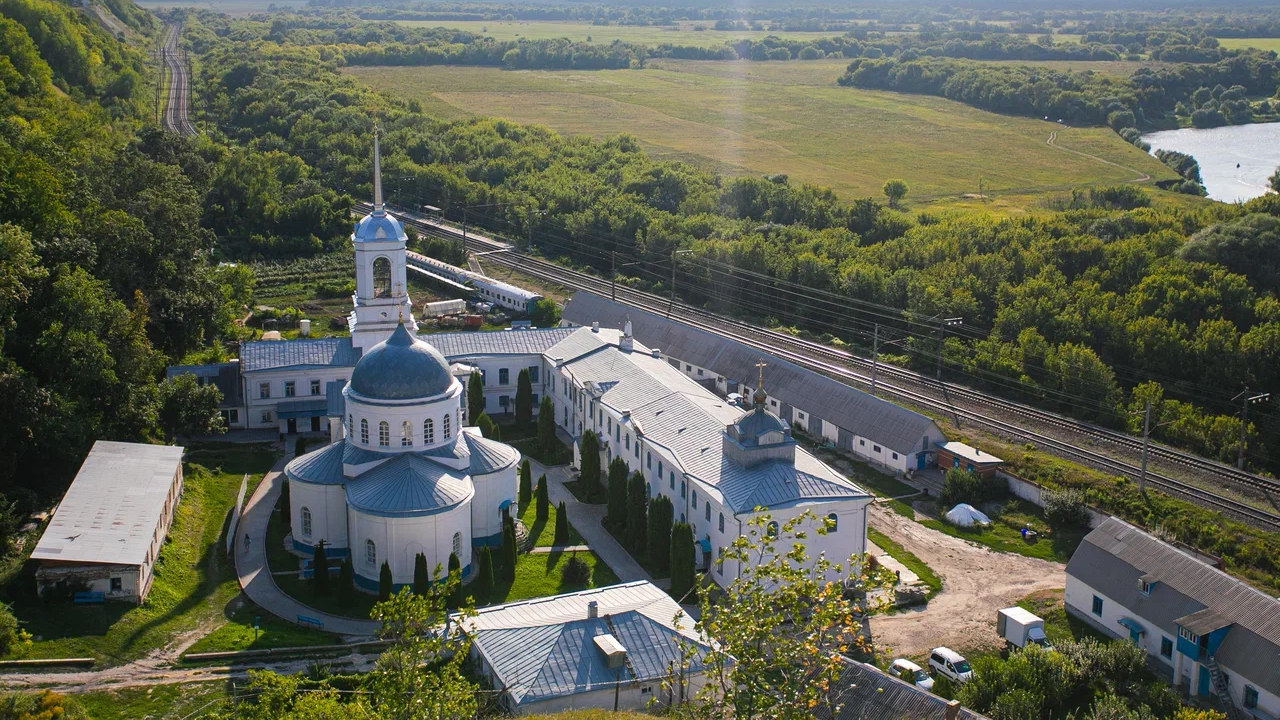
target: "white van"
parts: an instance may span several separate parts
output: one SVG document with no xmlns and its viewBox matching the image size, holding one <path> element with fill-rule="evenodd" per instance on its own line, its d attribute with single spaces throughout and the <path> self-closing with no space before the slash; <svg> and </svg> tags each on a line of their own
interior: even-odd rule
<svg viewBox="0 0 1280 720">
<path fill-rule="evenodd" d="M 912 661 L 902 658 L 893 661 L 888 671 L 890 675 L 928 691 L 932 689 L 935 680 L 929 674 Z"/>
<path fill-rule="evenodd" d="M 945 647 L 939 647 L 932 650 L 929 658 L 928 665 L 932 673 L 939 674 L 957 683 L 965 683 L 972 679 L 973 675 L 972 668 L 965 658 L 955 651 Z"/>
</svg>

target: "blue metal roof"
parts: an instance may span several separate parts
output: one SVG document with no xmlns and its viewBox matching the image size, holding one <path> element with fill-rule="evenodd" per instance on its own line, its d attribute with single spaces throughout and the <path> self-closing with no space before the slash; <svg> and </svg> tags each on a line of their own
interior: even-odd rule
<svg viewBox="0 0 1280 720">
<path fill-rule="evenodd" d="M 786 433 L 790 428 L 780 418 L 767 411 L 764 407 L 758 407 L 752 411 L 742 416 L 735 424 L 738 434 L 738 442 L 745 446 L 758 445 L 760 437 L 770 432 Z"/>
<path fill-rule="evenodd" d="M 351 379 L 351 390 L 367 398 L 389 400 L 401 400 L 432 397 L 446 393 L 454 381 L 447 361 L 433 346 L 413 337 L 401 322 L 389 338 L 370 349 L 355 366 Z"/>
<path fill-rule="evenodd" d="M 297 457 L 285 466 L 285 475 L 291 481 L 322 485 L 339 485 L 345 483 L 347 479 L 343 473 L 343 454 L 345 443 L 340 442 L 331 444 L 321 449 Z"/>
<path fill-rule="evenodd" d="M 400 221 L 392 215 L 384 210 L 364 216 L 354 227 L 353 242 L 404 242 L 408 239 Z"/>
<path fill-rule="evenodd" d="M 335 380 L 326 384 L 326 413 L 327 417 L 337 417 L 342 418 L 345 414 L 345 397 L 342 392 L 346 384 L 345 382 Z"/>
<path fill-rule="evenodd" d="M 328 410 L 328 399 L 318 399 L 311 399 L 282 402 L 277 405 L 277 418 L 282 419 L 292 419 L 318 417 L 325 417 Z"/>
<path fill-rule="evenodd" d="M 519 451 L 507 444 L 487 439 L 466 431 L 463 435 L 470 455 L 470 472 L 474 475 L 481 475 L 496 472 L 513 466 L 519 462 L 521 458 Z"/>
<path fill-rule="evenodd" d="M 560 623 L 530 627 L 478 630 L 473 635 L 475 644 L 494 670 L 516 705 L 572 695 L 612 686 L 619 680 L 653 680 L 667 676 L 672 663 L 680 663 L 680 644 L 688 638 L 633 609 L 606 617 L 586 618 Z M 609 669 L 593 638 L 610 633 L 626 648 L 628 665 L 620 669 Z M 698 644 L 690 661 L 689 673 L 702 671 L 707 648 Z"/>
<path fill-rule="evenodd" d="M 414 517 L 435 514 L 455 507 L 469 500 L 474 494 L 474 488 L 469 478 L 452 475 L 450 469 L 416 455 L 397 455 L 392 459 L 368 471 L 346 485 L 347 504 L 354 510 L 368 514 L 386 517 Z"/>
<path fill-rule="evenodd" d="M 360 358 L 360 351 L 352 347 L 351 338 L 323 338 L 277 341 L 260 341 L 243 343 L 240 350 L 241 372 L 300 367 L 331 366 L 336 367 L 354 367 Z"/>
</svg>

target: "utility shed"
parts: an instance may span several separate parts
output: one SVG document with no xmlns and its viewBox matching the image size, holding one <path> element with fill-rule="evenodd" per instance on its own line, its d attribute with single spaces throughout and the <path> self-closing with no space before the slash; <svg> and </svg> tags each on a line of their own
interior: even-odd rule
<svg viewBox="0 0 1280 720">
<path fill-rule="evenodd" d="M 938 445 L 937 456 L 937 463 L 939 468 L 944 471 L 953 468 L 957 468 L 969 471 L 984 477 L 991 477 L 1004 461 L 1000 458 L 958 441 L 951 441 Z"/>
<path fill-rule="evenodd" d="M 119 442 L 97 441 L 92 448 L 30 557 L 40 564 L 35 575 L 40 592 L 82 593 L 81 599 L 119 599 L 140 603 L 149 591 L 155 561 L 166 537 L 183 486 L 182 447 Z"/>
</svg>

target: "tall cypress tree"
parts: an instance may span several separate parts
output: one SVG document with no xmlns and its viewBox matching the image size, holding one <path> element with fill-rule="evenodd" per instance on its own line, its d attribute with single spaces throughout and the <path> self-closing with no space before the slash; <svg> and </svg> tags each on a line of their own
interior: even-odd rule
<svg viewBox="0 0 1280 720">
<path fill-rule="evenodd" d="M 519 487 L 518 502 L 521 510 L 527 507 L 532 498 L 532 491 L 531 468 L 530 461 L 526 458 L 521 464 L 519 472 Z"/>
<path fill-rule="evenodd" d="M 552 459 L 560 444 L 556 436 L 555 411 L 550 395 L 544 395 L 540 403 L 537 424 L 537 435 L 539 448 L 548 459 Z"/>
<path fill-rule="evenodd" d="M 608 478 L 608 504 L 606 518 L 606 522 L 617 531 L 624 530 L 626 523 L 627 487 L 628 467 L 625 461 L 620 457 L 615 457 L 609 465 Z"/>
<path fill-rule="evenodd" d="M 380 571 L 378 597 L 380 602 L 389 600 L 393 591 L 393 579 L 392 572 L 387 561 L 383 561 Z"/>
<path fill-rule="evenodd" d="M 533 420 L 533 392 L 528 368 L 519 370 L 515 400 L 515 420 L 518 426 L 522 428 L 527 427 Z"/>
<path fill-rule="evenodd" d="M 474 584 L 478 595 L 485 596 L 489 593 L 494 584 L 494 577 L 492 553 L 489 547 L 485 546 L 478 551 L 478 573 Z"/>
<path fill-rule="evenodd" d="M 580 445 L 580 453 L 581 453 L 579 482 L 583 496 L 588 499 L 597 497 L 601 490 L 601 471 L 599 438 L 594 431 L 588 430 L 583 433 Z"/>
<path fill-rule="evenodd" d="M 340 604 L 345 607 L 349 607 L 354 603 L 356 590 L 354 584 L 354 569 L 350 553 L 344 557 L 342 565 L 340 569 L 339 584 L 337 589 Z"/>
<path fill-rule="evenodd" d="M 695 585 L 696 579 L 694 541 L 691 528 L 687 523 L 679 522 L 673 526 L 671 537 L 670 552 L 671 575 L 670 582 L 670 595 L 678 601 L 687 603 L 693 601 L 695 594 L 691 592 Z"/>
<path fill-rule="evenodd" d="M 670 567 L 670 551 L 674 513 L 674 507 L 670 499 L 664 494 L 659 494 L 650 503 L 648 519 L 648 538 L 647 557 L 654 570 L 660 574 L 668 572 Z"/>
<path fill-rule="evenodd" d="M 485 410 L 484 391 L 484 386 L 481 373 L 473 372 L 468 380 L 467 395 L 467 421 L 474 426 L 478 424 L 478 419 Z"/>
<path fill-rule="evenodd" d="M 549 514 L 549 492 L 546 475 L 543 474 L 539 477 L 536 489 L 536 520 L 545 521 Z"/>
<path fill-rule="evenodd" d="M 427 560 L 423 553 L 418 553 L 415 558 L 414 567 L 413 592 L 418 595 L 425 596 L 429 593 L 431 580 Z"/>
<path fill-rule="evenodd" d="M 647 542 L 647 509 L 648 489 L 646 479 L 640 471 L 636 471 L 631 475 L 628 487 L 626 537 L 628 547 L 631 552 L 638 556 L 644 555 Z"/>
<path fill-rule="evenodd" d="M 569 528 L 567 516 L 566 502 L 562 502 L 558 505 L 553 544 L 561 547 L 569 544 Z"/>
<path fill-rule="evenodd" d="M 448 561 L 448 576 L 450 583 L 456 580 L 457 584 L 450 596 L 449 602 L 455 607 L 461 605 L 463 598 L 463 590 L 460 559 L 456 553 L 450 553 Z"/>
<path fill-rule="evenodd" d="M 508 517 L 504 523 L 501 575 L 506 582 L 514 582 L 517 559 L 517 543 L 514 522 Z"/>
<path fill-rule="evenodd" d="M 325 548 L 325 542 L 322 540 L 316 545 L 313 560 L 313 589 L 316 595 L 327 595 L 329 591 L 329 565 Z"/>
<path fill-rule="evenodd" d="M 290 483 L 286 480 L 283 485 L 279 502 L 282 526 L 286 528 L 291 528 Z"/>
<path fill-rule="evenodd" d="M 482 412 L 475 420 L 475 426 L 480 429 L 481 433 L 485 438 L 495 440 L 501 440 L 501 435 L 500 430 L 497 424 L 486 413 Z"/>
</svg>

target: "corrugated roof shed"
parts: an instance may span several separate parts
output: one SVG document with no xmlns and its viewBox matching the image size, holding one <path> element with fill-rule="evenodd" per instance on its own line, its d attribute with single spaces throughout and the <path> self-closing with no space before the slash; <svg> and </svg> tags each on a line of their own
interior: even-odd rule
<svg viewBox="0 0 1280 720">
<path fill-rule="evenodd" d="M 689 670 L 698 672 L 708 647 L 686 616 L 677 624 L 680 607 L 665 592 L 650 583 L 642 581 L 481 609 L 475 617 L 463 621 L 476 649 L 492 667 L 503 689 L 519 704 L 566 696 L 614 685 L 619 678 L 618 671 L 607 667 L 593 640 L 598 635 L 611 634 L 626 648 L 628 663 L 621 680 L 651 680 L 667 676 L 670 663 L 679 661 L 681 639 L 691 641 L 700 648 Z M 588 602 L 597 602 L 597 618 L 588 618 Z"/>
<path fill-rule="evenodd" d="M 948 703 L 946 699 L 890 676 L 874 667 L 843 657 L 845 668 L 837 684 L 832 704 L 836 709 L 820 706 L 814 716 L 821 720 L 945 720 Z M 984 716 L 962 707 L 957 716 L 964 720 L 984 720 Z"/>
<path fill-rule="evenodd" d="M 323 338 L 280 341 L 260 341 L 243 343 L 240 350 L 241 372 L 248 372 L 288 368 L 315 367 L 354 367 L 360 356 L 360 350 L 353 347 L 350 337 L 342 338 Z"/>
<path fill-rule="evenodd" d="M 1258 686 L 1280 695 L 1280 601 L 1119 519 L 1109 518 L 1086 536 L 1068 564 L 1066 572 L 1150 622 L 1157 623 L 1168 636 L 1177 637 L 1177 620 L 1187 620 L 1199 626 L 1200 612 L 1208 609 L 1213 620 L 1206 625 L 1234 623 L 1217 651 L 1218 661 Z M 1148 595 L 1141 595 L 1139 579 L 1145 577 L 1156 581 Z M 1259 658 L 1271 658 L 1271 662 L 1259 662 Z"/>
<path fill-rule="evenodd" d="M 97 563 L 143 565 L 174 480 L 181 467 L 183 447 L 101 441 L 94 444 L 31 556 L 32 559 Z"/>
<path fill-rule="evenodd" d="M 924 436 L 942 437 L 942 433 L 929 418 L 784 360 L 764 354 L 769 365 L 766 386 L 770 396 L 856 434 L 903 453 L 920 451 Z M 565 306 L 561 316 L 567 322 L 587 326 L 596 321 L 602 325 L 619 327 L 630 318 L 636 340 L 651 348 L 658 348 L 666 355 L 710 370 L 721 376 L 752 386 L 757 374 L 755 366 L 763 353 L 739 342 L 585 292 L 579 291 Z"/>
</svg>

